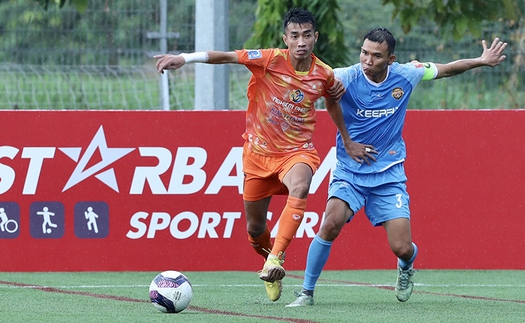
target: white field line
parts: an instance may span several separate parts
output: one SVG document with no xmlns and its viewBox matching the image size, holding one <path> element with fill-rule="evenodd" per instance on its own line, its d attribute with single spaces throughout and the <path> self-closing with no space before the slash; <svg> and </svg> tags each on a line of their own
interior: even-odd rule
<svg viewBox="0 0 525 323">
<path fill-rule="evenodd" d="M 38 289 L 45 288 L 68 289 L 86 289 L 109 288 L 149 288 L 149 285 L 138 284 L 120 285 L 54 285 L 56 286 L 30 285 L 22 286 L 4 285 L 0 284 L 0 289 Z M 447 287 L 463 287 L 473 288 L 477 287 L 482 288 L 524 288 L 525 285 L 509 284 L 433 284 L 415 283 L 415 286 L 430 287 L 440 288 Z M 346 284 L 328 284 L 324 283 L 322 284 L 317 284 L 316 287 L 394 287 L 394 284 L 354 284 L 350 283 Z M 208 287 L 237 287 L 241 288 L 248 287 L 260 287 L 260 284 L 192 284 L 193 287 L 205 288 Z M 302 285 L 295 285 L 285 284 L 283 285 L 294 287 L 302 287 Z"/>
</svg>

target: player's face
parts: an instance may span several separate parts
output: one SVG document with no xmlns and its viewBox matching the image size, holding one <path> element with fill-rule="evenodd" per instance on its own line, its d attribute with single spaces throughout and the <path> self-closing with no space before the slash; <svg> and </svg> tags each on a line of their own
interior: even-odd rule
<svg viewBox="0 0 525 323">
<path fill-rule="evenodd" d="M 360 56 L 360 60 L 362 68 L 366 76 L 371 80 L 378 83 L 383 81 L 386 77 L 387 73 L 387 67 L 395 61 L 395 55 L 391 54 L 390 56 L 388 53 L 388 46 L 386 42 L 381 43 L 373 42 L 367 39 L 365 39 L 362 46 Z"/>
<path fill-rule="evenodd" d="M 309 59 L 311 54 L 313 50 L 318 37 L 318 32 L 314 31 L 312 24 L 308 23 L 302 24 L 290 23 L 287 27 L 283 36 L 283 40 L 287 46 L 290 51 L 290 54 L 297 60 L 302 60 Z"/>
</svg>

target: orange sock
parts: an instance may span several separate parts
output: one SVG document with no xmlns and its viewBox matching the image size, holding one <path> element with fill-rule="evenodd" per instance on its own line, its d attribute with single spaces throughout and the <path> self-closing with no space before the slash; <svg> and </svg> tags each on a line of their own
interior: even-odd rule
<svg viewBox="0 0 525 323">
<path fill-rule="evenodd" d="M 255 252 L 259 254 L 264 257 L 265 261 L 267 259 L 268 253 L 272 248 L 272 244 L 270 238 L 270 232 L 268 227 L 266 227 L 266 229 L 264 233 L 256 237 L 251 237 L 248 233 L 248 239 L 252 247 L 254 248 Z"/>
<path fill-rule="evenodd" d="M 271 253 L 280 257 L 279 253 L 285 251 L 290 243 L 302 221 L 306 207 L 306 199 L 301 199 L 289 196 L 286 205 L 281 214 L 279 222 L 279 226 L 276 238 L 275 239 L 274 246 Z"/>
</svg>

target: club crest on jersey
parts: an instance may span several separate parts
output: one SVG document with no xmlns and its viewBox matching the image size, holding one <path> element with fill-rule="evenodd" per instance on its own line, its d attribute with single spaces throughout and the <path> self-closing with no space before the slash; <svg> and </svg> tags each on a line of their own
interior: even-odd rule
<svg viewBox="0 0 525 323">
<path fill-rule="evenodd" d="M 294 103 L 298 103 L 302 102 L 304 98 L 304 94 L 301 90 L 297 89 L 295 90 L 290 91 L 289 97 Z"/>
<path fill-rule="evenodd" d="M 253 59 L 257 59 L 262 57 L 262 53 L 261 50 L 249 50 L 247 54 L 248 54 L 248 59 L 252 60 Z"/>
<path fill-rule="evenodd" d="M 404 93 L 403 89 L 399 87 L 397 87 L 392 90 L 392 97 L 397 100 L 399 100 L 403 97 Z"/>
</svg>

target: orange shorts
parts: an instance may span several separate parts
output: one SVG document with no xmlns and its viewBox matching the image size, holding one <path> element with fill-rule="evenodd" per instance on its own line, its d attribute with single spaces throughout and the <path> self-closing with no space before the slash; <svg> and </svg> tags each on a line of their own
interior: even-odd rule
<svg viewBox="0 0 525 323">
<path fill-rule="evenodd" d="M 307 164 L 311 169 L 314 174 L 320 163 L 320 159 L 316 150 L 308 151 L 298 151 L 287 155 L 271 157 L 258 154 L 253 152 L 249 149 L 246 143 L 243 149 L 243 166 L 244 178 L 243 199 L 246 201 L 257 201 L 270 196 L 277 195 L 288 195 L 288 188 L 282 182 L 283 178 L 292 167 L 299 163 Z"/>
</svg>

